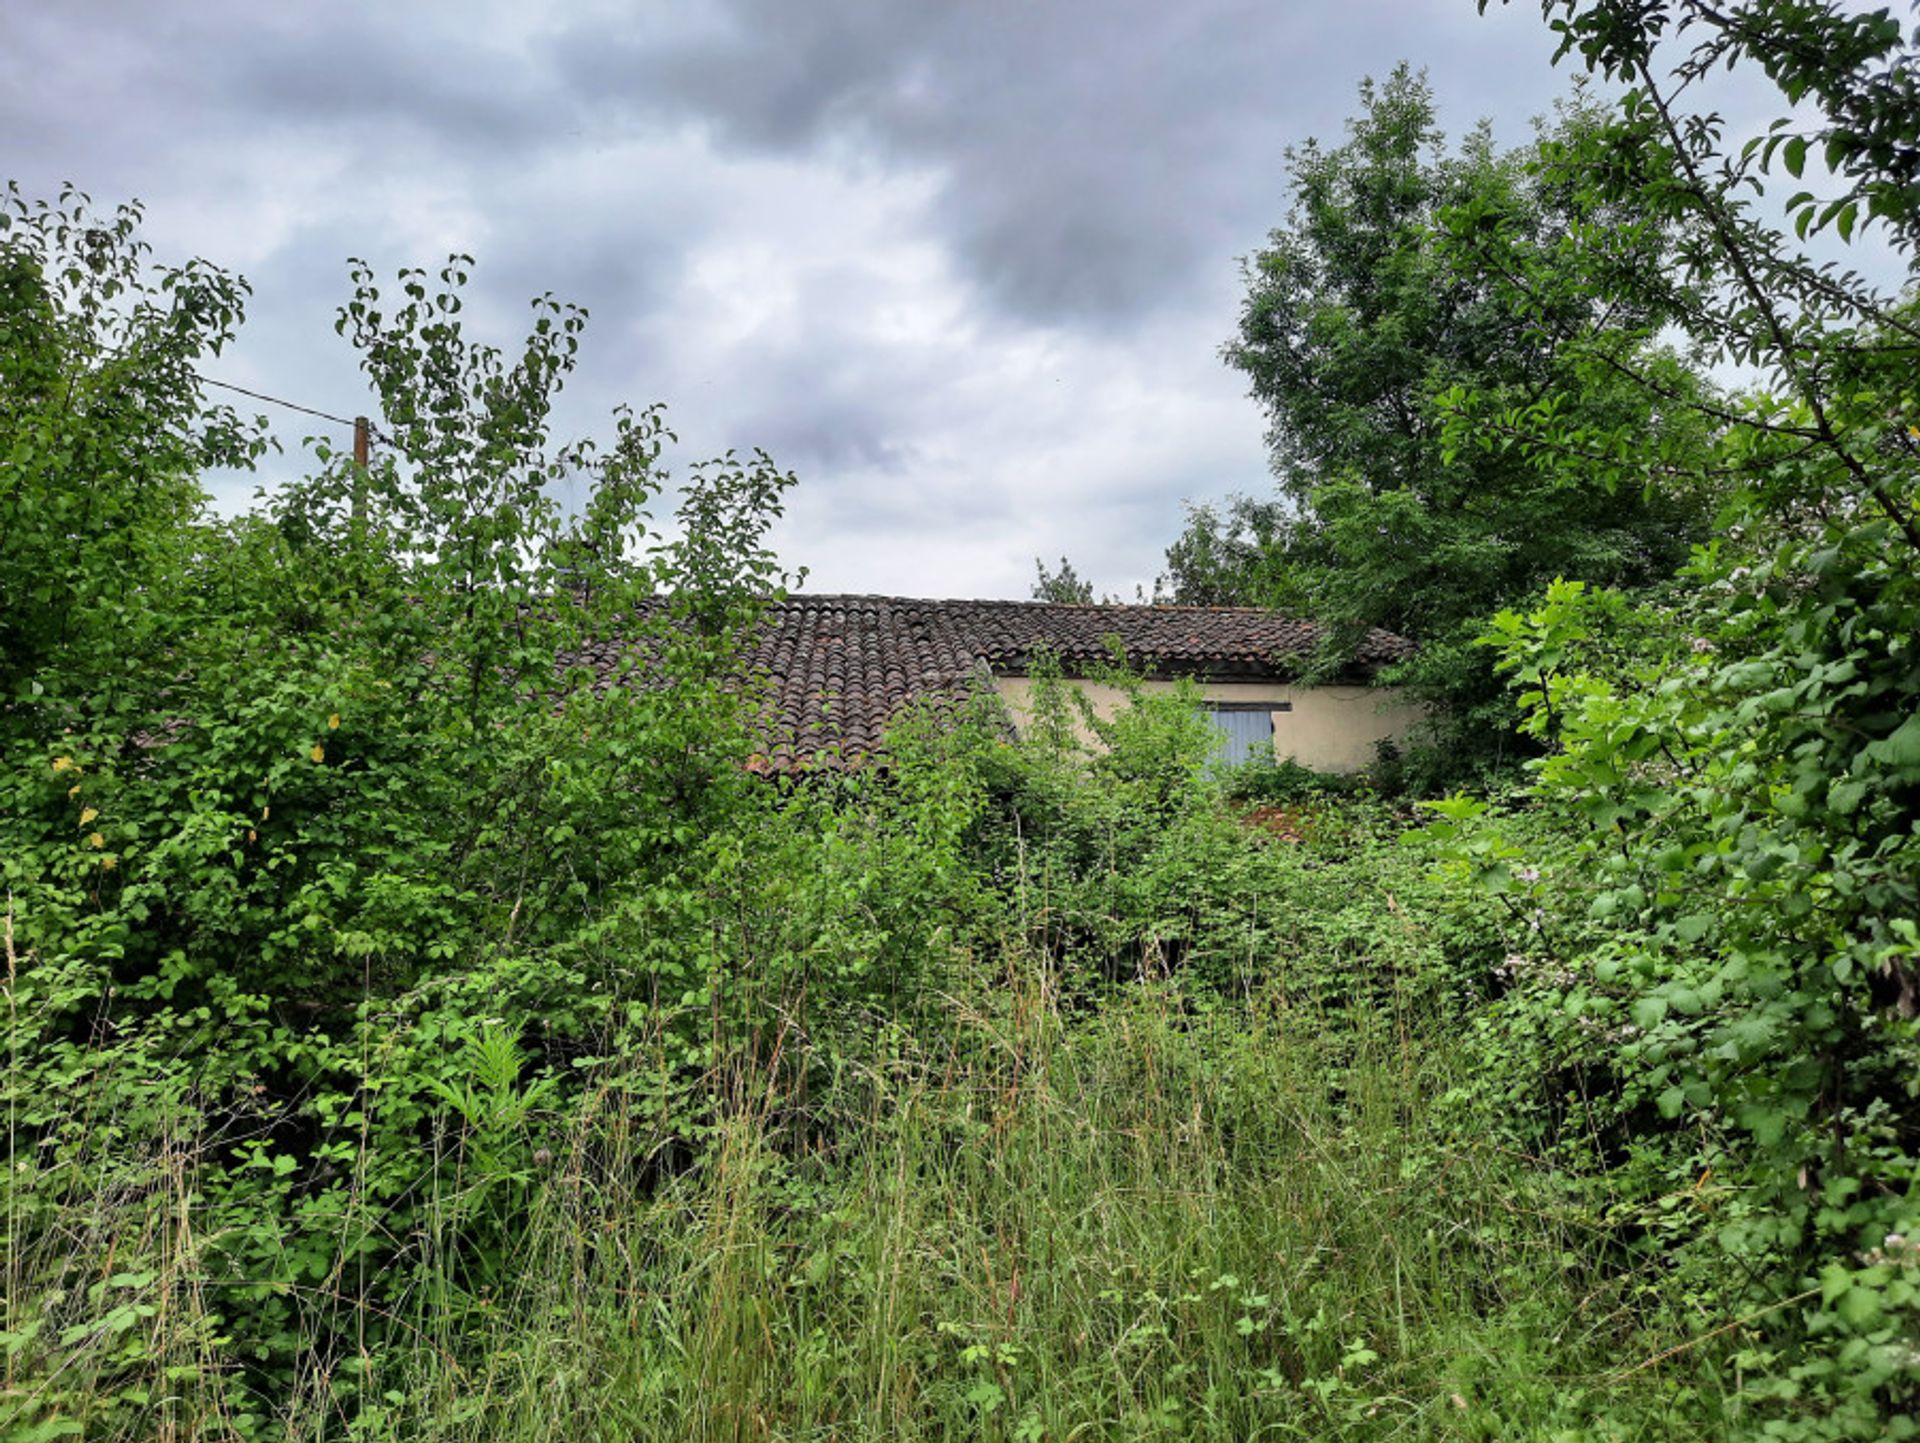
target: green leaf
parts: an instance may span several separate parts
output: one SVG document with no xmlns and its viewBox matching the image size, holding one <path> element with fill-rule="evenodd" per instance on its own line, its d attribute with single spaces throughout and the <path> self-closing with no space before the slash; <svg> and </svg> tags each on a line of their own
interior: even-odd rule
<svg viewBox="0 0 1920 1443">
<path fill-rule="evenodd" d="M 982 1380 L 969 1387 L 965 1394 L 966 1401 L 975 1405 L 983 1414 L 991 1414 L 1004 1403 L 1006 1395 L 999 1385 L 990 1381 Z"/>
<path fill-rule="evenodd" d="M 1910 774 L 1920 775 L 1920 711 L 1916 711 L 1890 735 L 1864 748 L 1865 755 L 1905 775 Z"/>
<path fill-rule="evenodd" d="M 1684 942 L 1697 942 L 1709 932 L 1713 925 L 1713 919 L 1709 914 L 1695 913 L 1681 917 L 1675 924 L 1676 935 Z"/>
<path fill-rule="evenodd" d="M 1840 816 L 1851 815 L 1865 798 L 1870 788 L 1864 780 L 1836 780 L 1829 788 L 1827 803 L 1830 810 Z"/>
<path fill-rule="evenodd" d="M 1756 1141 L 1763 1147 L 1773 1147 L 1783 1138 L 1789 1118 L 1781 1108 L 1760 1103 L 1748 1103 L 1737 1109 L 1737 1120 L 1752 1133 Z"/>
<path fill-rule="evenodd" d="M 1838 1300 L 1835 1311 L 1848 1325 L 1856 1329 L 1863 1329 L 1878 1321 L 1883 1311 L 1883 1300 L 1879 1290 L 1856 1285 L 1849 1288 Z"/>
</svg>

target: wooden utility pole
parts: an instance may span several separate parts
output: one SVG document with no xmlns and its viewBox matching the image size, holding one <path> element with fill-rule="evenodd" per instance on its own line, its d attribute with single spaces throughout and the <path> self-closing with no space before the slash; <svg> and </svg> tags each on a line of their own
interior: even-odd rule
<svg viewBox="0 0 1920 1443">
<path fill-rule="evenodd" d="M 364 524 L 367 478 L 367 473 L 370 462 L 370 422 L 366 416 L 355 416 L 353 424 L 353 447 L 355 470 L 352 497 L 352 519 L 356 530 Z"/>
</svg>

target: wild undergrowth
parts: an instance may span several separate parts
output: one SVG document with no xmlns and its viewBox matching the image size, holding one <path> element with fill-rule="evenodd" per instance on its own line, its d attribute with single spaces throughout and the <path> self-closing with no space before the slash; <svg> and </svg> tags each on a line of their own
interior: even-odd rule
<svg viewBox="0 0 1920 1443">
<path fill-rule="evenodd" d="M 583 1200 L 578 1175 L 551 1188 L 516 1284 L 497 1301 L 475 1374 L 442 1365 L 458 1345 L 408 1350 L 395 1405 L 403 1436 L 634 1437 L 1499 1437 L 1596 1427 L 1595 1436 L 1663 1437 L 1716 1411 L 1721 1399 L 1706 1358 L 1621 1379 L 1668 1341 L 1645 1326 L 1626 1279 L 1594 1266 L 1579 1227 L 1525 1179 L 1525 1165 L 1469 1144 L 1434 1148 L 1430 1128 L 1456 1059 L 1381 1029 L 1357 1069 L 1327 1068 L 1307 1029 L 1242 1014 L 1194 1017 L 1158 988 L 1080 1029 L 1063 1025 L 1041 979 L 1011 977 L 1004 1009 L 964 1009 L 932 1052 L 905 1038 L 873 1060 L 868 1114 L 843 1145 L 795 1156 L 758 1109 L 731 1119 L 703 1166 L 647 1199 Z"/>
<path fill-rule="evenodd" d="M 247 1378 L 223 1232 L 249 1224 L 200 1190 L 223 1140 L 124 1127 L 117 1189 L 98 1190 L 104 1159 L 74 1156 L 28 1191 L 49 1225 L 14 1231 L 9 1298 L 43 1329 L 11 1352 L 14 1417 L 70 1422 L 89 1437 L 698 1438 L 1652 1438 L 1712 1435 L 1729 1407 L 1719 1340 L 1690 1335 L 1651 1291 L 1659 1266 L 1615 1251 L 1598 1216 L 1555 1172 L 1462 1126 L 1458 1100 L 1472 1060 L 1428 1003 L 1411 999 L 1331 1013 L 1266 981 L 1230 1000 L 1169 981 L 1134 981 L 1091 1013 L 1069 1005 L 1058 965 L 1017 947 L 954 969 L 917 1025 L 875 1025 L 860 1052 L 838 1051 L 801 1097 L 795 1074 L 739 1056 L 711 1079 L 717 1103 L 698 1155 L 663 1169 L 670 1120 L 635 1101 L 668 1054 L 634 1051 L 563 1107 L 477 1053 L 471 1086 L 500 1093 L 461 1104 L 422 1140 L 444 1165 L 423 1173 L 411 1236 L 374 1278 L 354 1208 L 280 1219 L 287 1246 L 325 1255 L 325 1268 L 272 1284 L 287 1301 L 292 1367 Z M 1352 864 L 1287 855 L 1283 869 L 1327 867 L 1356 881 Z M 1341 954 L 1302 946 L 1295 964 L 1319 971 Z M 342 1167 L 364 1174 L 391 1161 L 350 1153 Z"/>
</svg>

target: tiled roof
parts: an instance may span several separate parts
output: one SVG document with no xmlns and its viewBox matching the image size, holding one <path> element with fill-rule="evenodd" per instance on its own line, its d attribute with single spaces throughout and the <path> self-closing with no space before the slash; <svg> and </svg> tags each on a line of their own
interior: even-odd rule
<svg viewBox="0 0 1920 1443">
<path fill-rule="evenodd" d="M 1041 646 L 1053 651 L 1065 665 L 1110 660 L 1109 638 L 1119 638 L 1131 666 L 1179 674 L 1287 676 L 1297 674 L 1297 662 L 1319 646 L 1323 630 L 1316 624 L 1253 607 L 1191 607 L 1104 604 L 1068 605 L 1034 601 L 895 602 L 887 598 L 821 598 L 844 603 L 868 602 L 938 609 L 948 615 L 973 644 L 978 655 L 999 671 L 1017 671 Z M 1411 654 L 1411 642 L 1376 628 L 1366 635 L 1354 663 L 1365 671 Z"/>
<path fill-rule="evenodd" d="M 849 762 L 879 752 L 887 728 L 906 707 L 919 700 L 938 706 L 957 706 L 985 678 L 966 636 L 940 604 L 879 597 L 799 596 L 771 605 L 759 635 L 747 653 L 747 669 L 766 685 L 766 760 L 773 769 L 786 769 L 832 749 Z"/>
<path fill-rule="evenodd" d="M 798 595 L 770 605 L 758 636 L 747 648 L 746 669 L 766 685 L 765 766 L 783 771 L 830 751 L 849 761 L 878 752 L 888 726 L 915 700 L 954 707 L 993 673 L 1022 675 L 1036 651 L 1051 650 L 1068 675 L 1111 659 L 1108 638 L 1118 637 L 1130 667 L 1168 675 L 1255 679 L 1293 676 L 1323 635 L 1319 626 L 1256 608 L 1072 605 L 1037 602 L 919 599 L 861 595 Z M 1363 672 L 1411 654 L 1410 642 L 1376 630 L 1367 636 L 1354 663 Z M 610 676 L 624 652 L 617 644 L 602 643 L 589 652 L 593 666 Z"/>
</svg>

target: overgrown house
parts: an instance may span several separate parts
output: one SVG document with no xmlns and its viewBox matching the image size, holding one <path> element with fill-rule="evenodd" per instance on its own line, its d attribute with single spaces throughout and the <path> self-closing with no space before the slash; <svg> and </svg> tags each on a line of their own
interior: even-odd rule
<svg viewBox="0 0 1920 1443">
<path fill-rule="evenodd" d="M 748 657 L 749 669 L 765 678 L 771 714 L 764 767 L 781 772 L 832 757 L 856 762 L 879 751 L 890 723 L 918 701 L 956 704 L 983 687 L 1000 695 L 1017 727 L 1029 716 L 1035 659 L 1049 654 L 1087 696 L 1097 715 L 1108 716 L 1127 700 L 1122 690 L 1096 679 L 1112 666 L 1117 646 L 1148 691 L 1165 691 L 1190 678 L 1221 734 L 1221 759 L 1236 763 L 1266 751 L 1320 771 L 1354 771 L 1375 760 L 1380 742 L 1404 739 L 1420 709 L 1394 688 L 1372 685 L 1377 670 L 1410 654 L 1413 644 L 1386 631 L 1370 631 L 1345 674 L 1309 686 L 1299 677 L 1322 638 L 1318 625 L 1255 608 L 1060 604 L 1041 602 L 920 599 L 863 595 L 799 595 L 772 604 Z"/>
</svg>

